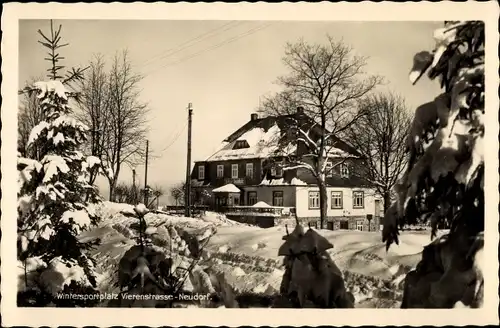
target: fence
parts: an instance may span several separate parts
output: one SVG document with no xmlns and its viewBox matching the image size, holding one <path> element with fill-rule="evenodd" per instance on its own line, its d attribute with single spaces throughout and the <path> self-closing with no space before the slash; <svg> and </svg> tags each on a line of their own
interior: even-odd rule
<svg viewBox="0 0 500 328">
<path fill-rule="evenodd" d="M 171 205 L 163 207 L 163 211 L 176 214 L 184 214 L 185 210 L 185 206 L 181 205 Z M 192 206 L 191 207 L 191 213 L 194 214 L 199 214 L 205 211 L 209 211 L 209 206 L 205 205 L 194 205 Z"/>
<path fill-rule="evenodd" d="M 264 207 L 242 206 L 220 206 L 217 211 L 226 214 L 240 215 L 249 216 L 253 215 L 258 216 L 271 216 L 276 217 L 291 216 L 295 215 L 295 208 L 289 207 Z"/>
</svg>

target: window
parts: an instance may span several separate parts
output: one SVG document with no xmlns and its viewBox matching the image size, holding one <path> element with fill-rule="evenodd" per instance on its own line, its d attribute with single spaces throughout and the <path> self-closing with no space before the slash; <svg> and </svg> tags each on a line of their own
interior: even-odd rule
<svg viewBox="0 0 500 328">
<path fill-rule="evenodd" d="M 245 140 L 237 140 L 232 148 L 236 150 L 237 149 L 249 148 L 249 145 L 247 141 Z"/>
<path fill-rule="evenodd" d="M 218 178 L 222 178 L 224 175 L 224 165 L 217 165 L 217 176 Z"/>
<path fill-rule="evenodd" d="M 198 169 L 198 179 L 200 180 L 204 180 L 205 178 L 205 167 L 203 166 L 199 166 Z"/>
<path fill-rule="evenodd" d="M 283 206 L 283 191 L 274 191 L 273 194 L 273 206 L 277 206 L 279 207 Z"/>
<path fill-rule="evenodd" d="M 325 173 L 327 177 L 332 177 L 333 175 L 333 163 L 330 161 L 329 160 L 326 164 Z"/>
<path fill-rule="evenodd" d="M 319 201 L 320 197 L 320 193 L 317 191 L 310 191 L 309 194 L 309 209 L 319 209 L 320 206 Z"/>
<path fill-rule="evenodd" d="M 283 173 L 283 171 L 281 167 L 277 166 L 273 166 L 271 169 L 271 175 L 274 177 L 282 177 Z"/>
<path fill-rule="evenodd" d="M 232 164 L 231 169 L 231 177 L 234 179 L 238 178 L 238 164 Z"/>
<path fill-rule="evenodd" d="M 353 208 L 364 208 L 364 192 L 362 191 L 354 191 L 353 194 Z"/>
<path fill-rule="evenodd" d="M 332 191 L 331 196 L 331 208 L 334 209 L 342 209 L 343 205 L 342 199 L 343 194 L 342 191 Z"/>
<path fill-rule="evenodd" d="M 357 221 L 356 224 L 356 230 L 361 231 L 363 231 L 363 221 Z"/>
<path fill-rule="evenodd" d="M 348 178 L 349 176 L 349 169 L 347 164 L 343 163 L 342 163 L 340 167 L 340 174 L 342 178 Z"/>
<path fill-rule="evenodd" d="M 253 163 L 247 163 L 246 166 L 246 176 L 250 178 L 254 178 L 253 177 L 254 174 Z"/>
<path fill-rule="evenodd" d="M 252 206 L 257 203 L 257 192 L 255 191 L 249 191 L 247 195 L 247 205 Z"/>
</svg>

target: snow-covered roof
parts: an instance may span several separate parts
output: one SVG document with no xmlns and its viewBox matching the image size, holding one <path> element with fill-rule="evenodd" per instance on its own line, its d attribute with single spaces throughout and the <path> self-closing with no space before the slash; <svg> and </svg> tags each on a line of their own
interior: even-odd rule
<svg viewBox="0 0 500 328">
<path fill-rule="evenodd" d="M 233 184 L 227 184 L 221 187 L 217 188 L 216 188 L 212 191 L 215 193 L 239 193 L 242 191 Z"/>
<path fill-rule="evenodd" d="M 283 178 L 273 179 L 268 179 L 264 178 L 259 185 L 264 186 L 280 186 L 284 185 L 297 186 L 303 186 L 307 185 L 307 183 L 295 177 L 290 181 Z"/>
<path fill-rule="evenodd" d="M 295 143 L 291 142 L 286 145 L 282 144 L 278 146 L 278 142 L 283 143 L 284 139 L 282 138 L 290 128 L 295 119 L 288 115 L 270 116 L 261 119 L 251 120 L 237 130 L 222 142 L 212 155 L 204 161 L 209 162 L 244 159 L 267 158 L 273 155 L 291 155 L 295 153 L 297 149 Z M 356 157 L 360 155 L 355 149 L 335 136 L 330 136 L 330 140 L 334 141 L 335 146 L 328 150 L 328 157 Z M 311 119 L 307 117 L 304 120 L 303 128 L 311 129 L 313 124 Z M 236 143 L 240 143 L 244 140 L 249 147 L 243 147 L 239 144 L 235 147 Z"/>
<path fill-rule="evenodd" d="M 260 208 L 267 208 L 271 207 L 270 205 L 263 201 L 260 201 L 258 202 L 251 207 Z"/>
<path fill-rule="evenodd" d="M 223 143 L 222 147 L 207 159 L 207 161 L 217 161 L 233 159 L 265 158 L 267 158 L 277 150 L 275 141 L 280 135 L 281 131 L 277 124 L 274 124 L 271 128 L 266 131 L 263 127 L 256 127 L 244 133 L 239 137 L 231 142 L 227 142 Z M 249 146 L 248 148 L 233 149 L 234 145 L 239 141 L 243 141 L 243 140 L 247 142 Z"/>
</svg>

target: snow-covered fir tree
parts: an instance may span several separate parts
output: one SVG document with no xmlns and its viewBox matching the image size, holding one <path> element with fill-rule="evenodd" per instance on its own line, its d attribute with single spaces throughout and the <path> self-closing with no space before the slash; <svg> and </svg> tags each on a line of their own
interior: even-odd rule
<svg viewBox="0 0 500 328">
<path fill-rule="evenodd" d="M 27 147 L 36 147 L 40 153 L 38 157 L 41 160 L 18 157 L 19 180 L 18 201 L 18 259 L 23 263 L 25 270 L 25 290 L 38 289 L 48 293 L 48 297 L 70 285 L 74 288 L 85 288 L 85 286 L 96 287 L 95 261 L 86 254 L 97 242 L 80 242 L 78 235 L 99 221 L 92 205 L 101 201 L 96 188 L 88 183 L 89 170 L 100 163 L 96 157 L 86 157 L 80 150 L 86 139 L 87 128 L 72 117 L 70 98 L 75 95 L 66 88 L 66 84 L 75 79 L 81 78 L 81 70 L 72 70 L 65 79 L 58 73 L 63 67 L 58 62 L 60 58 L 56 50 L 65 45 L 59 45 L 61 27 L 55 32 L 51 23 L 51 35 L 47 37 L 39 31 L 44 39 L 40 43 L 49 49 L 51 65 L 47 81 L 36 82 L 23 92 L 35 92 L 39 100 L 39 105 L 46 119 L 32 129 Z M 39 274 L 33 283 L 28 282 L 28 276 L 32 270 L 37 270 Z M 24 290 L 19 290 L 21 299 Z"/>
<path fill-rule="evenodd" d="M 470 307 L 481 307 L 483 298 L 482 256 L 484 228 L 484 115 L 485 111 L 484 96 L 484 48 L 485 38 L 484 23 L 480 21 L 447 21 L 442 28 L 435 30 L 434 37 L 437 47 L 431 52 L 423 51 L 415 55 L 413 68 L 409 76 L 412 83 L 416 83 L 427 71 L 429 79 L 440 79 L 443 94 L 416 109 L 415 116 L 407 145 L 409 156 L 408 168 L 397 187 L 398 199 L 385 214 L 383 237 L 389 247 L 393 242 L 398 243 L 399 228 L 406 224 L 430 222 L 433 236 L 439 226 L 449 226 L 450 232 L 426 246 L 422 254 L 422 258 L 416 269 L 407 274 L 402 308 L 449 308 L 463 304 Z"/>
</svg>

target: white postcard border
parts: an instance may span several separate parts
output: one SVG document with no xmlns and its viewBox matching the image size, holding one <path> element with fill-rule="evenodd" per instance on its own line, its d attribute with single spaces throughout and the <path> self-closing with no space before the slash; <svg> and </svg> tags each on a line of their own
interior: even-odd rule
<svg viewBox="0 0 500 328">
<path fill-rule="evenodd" d="M 2 72 L 3 78 L 1 89 L 3 101 L 1 111 L 2 124 L 1 141 L 2 196 L 1 287 L 2 296 L 1 309 L 3 325 L 52 326 L 64 325 L 81 326 L 91 325 L 100 326 L 120 325 L 125 326 L 148 325 L 188 326 L 195 325 L 214 326 L 265 325 L 269 326 L 288 325 L 292 326 L 341 325 L 355 326 L 368 324 L 377 326 L 388 325 L 472 325 L 498 324 L 498 208 L 498 107 L 498 43 L 497 21 L 499 12 L 497 3 L 492 2 L 388 3 L 363 2 L 359 3 L 245 3 L 229 4 L 219 3 L 173 4 L 157 3 L 67 4 L 11 3 L 5 4 L 2 19 Z M 486 21 L 486 98 L 487 146 L 491 151 L 485 152 L 486 172 L 485 186 L 486 204 L 485 255 L 490 260 L 485 276 L 484 309 L 423 310 L 379 309 L 332 310 L 304 309 L 127 309 L 103 308 L 81 309 L 16 308 L 16 256 L 15 252 L 16 232 L 16 147 L 18 56 L 18 20 L 23 19 L 50 19 L 166 19 L 189 20 L 280 20 L 409 21 L 480 20 Z"/>
</svg>

